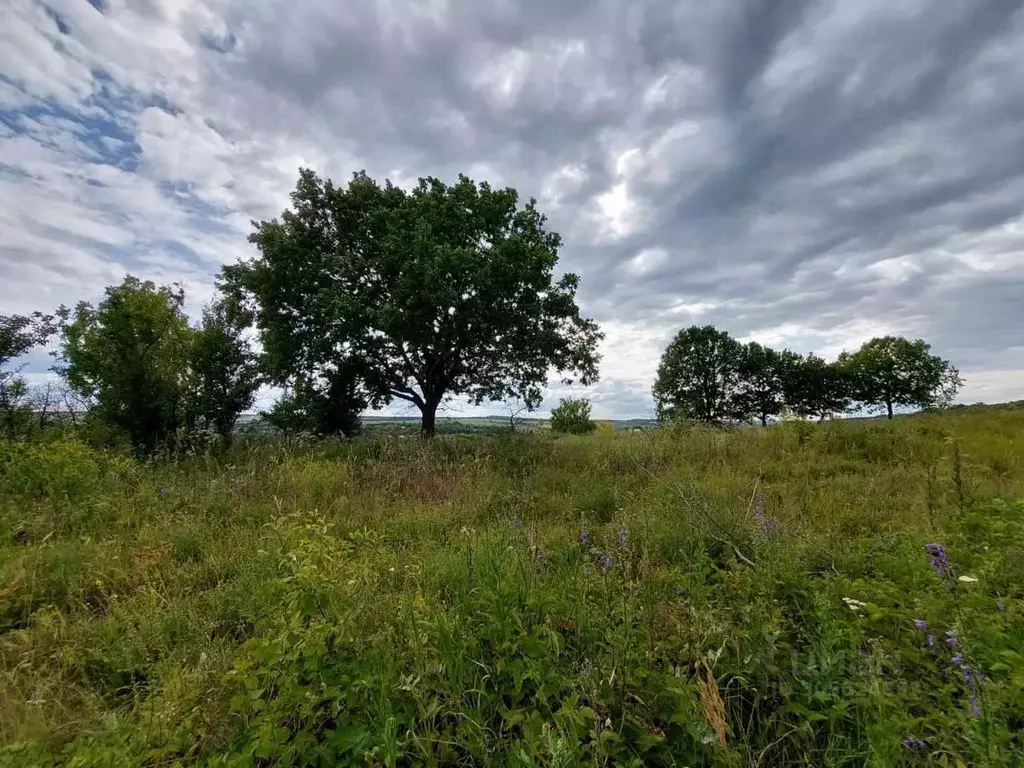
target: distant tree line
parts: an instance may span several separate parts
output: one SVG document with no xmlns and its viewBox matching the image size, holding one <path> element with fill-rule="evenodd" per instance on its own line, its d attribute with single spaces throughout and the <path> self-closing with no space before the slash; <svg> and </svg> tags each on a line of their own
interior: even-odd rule
<svg viewBox="0 0 1024 768">
<path fill-rule="evenodd" d="M 784 413 L 821 419 L 856 409 L 886 413 L 891 420 L 897 407 L 931 408 L 948 406 L 963 383 L 955 366 L 931 353 L 925 341 L 888 336 L 871 339 L 855 352 L 843 352 L 836 361 L 828 362 L 814 354 L 803 356 L 788 350 L 775 350 L 754 342 L 744 344 L 711 325 L 690 327 L 679 331 L 662 356 L 653 390 L 659 420 L 686 418 L 712 424 L 757 421 L 764 426 Z"/>
<path fill-rule="evenodd" d="M 275 385 L 285 393 L 263 417 L 282 431 L 353 435 L 360 431 L 360 413 L 398 400 L 419 411 L 423 436 L 434 435 L 438 408 L 448 397 L 507 402 L 513 428 L 517 414 L 534 410 L 553 371 L 567 384 L 597 382 L 601 333 L 595 321 L 582 316 L 576 302 L 577 274 L 555 274 L 561 242 L 531 200 L 521 206 L 515 189 L 496 189 L 461 176 L 453 186 L 428 177 L 409 192 L 359 173 L 342 187 L 302 169 L 288 209 L 277 219 L 254 223 L 255 257 L 224 267 L 218 282 L 219 291 L 195 325 L 189 322 L 180 285 L 160 286 L 128 276 L 96 305 L 84 302 L 51 315 L 0 316 L 0 428 L 10 436 L 59 416 L 123 436 L 144 453 L 197 441 L 205 434 L 228 440 L 240 414 L 252 406 L 260 385 Z M 947 405 L 961 383 L 955 367 L 931 354 L 926 343 L 885 336 L 834 362 L 734 340 L 726 332 L 707 326 L 681 330 L 663 355 L 653 393 L 660 419 L 684 417 L 717 424 L 755 419 L 764 424 L 786 412 L 820 418 L 858 406 L 885 409 Z M 57 336 L 56 370 L 61 380 L 34 396 L 14 361 Z M 581 434 L 595 430 L 588 401 L 568 399 L 552 412 L 553 428 Z"/>
</svg>

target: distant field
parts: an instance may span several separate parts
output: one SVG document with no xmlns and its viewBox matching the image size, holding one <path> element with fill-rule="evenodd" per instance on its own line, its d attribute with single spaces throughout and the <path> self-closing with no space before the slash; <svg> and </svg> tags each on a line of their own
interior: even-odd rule
<svg viewBox="0 0 1024 768">
<path fill-rule="evenodd" d="M 442 436 L 430 443 L 376 434 L 337 443 L 240 437 L 228 455 L 149 464 L 89 448 L 71 437 L 35 444 L 0 444 L 0 764 L 13 766 L 542 765 L 817 766 L 1024 765 L 1024 410 L 972 409 L 886 421 L 796 422 L 755 430 L 668 429 L 564 439 L 545 432 L 496 436 Z"/>
</svg>

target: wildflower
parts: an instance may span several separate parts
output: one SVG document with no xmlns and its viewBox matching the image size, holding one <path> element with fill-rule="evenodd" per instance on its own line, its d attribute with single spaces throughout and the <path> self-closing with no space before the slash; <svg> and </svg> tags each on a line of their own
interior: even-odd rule
<svg viewBox="0 0 1024 768">
<path fill-rule="evenodd" d="M 866 603 L 858 600 L 847 597 L 843 597 L 842 600 L 850 609 L 856 613 L 860 611 L 865 607 L 866 607 Z"/>
<path fill-rule="evenodd" d="M 935 635 L 929 634 L 926 639 L 926 644 L 928 648 L 934 651 L 936 650 L 936 640 Z"/>
<path fill-rule="evenodd" d="M 963 657 L 959 654 L 955 654 L 951 659 L 952 663 L 956 666 L 961 667 L 964 665 Z"/>
<path fill-rule="evenodd" d="M 753 514 L 755 522 L 759 532 L 763 535 L 769 535 L 775 531 L 776 521 L 765 513 L 764 508 L 764 500 L 760 488 L 757 488 L 753 500 Z"/>
<path fill-rule="evenodd" d="M 920 751 L 927 748 L 927 743 L 919 738 L 909 737 L 903 741 L 904 746 L 913 751 Z"/>
<path fill-rule="evenodd" d="M 980 717 L 981 713 L 981 708 L 979 699 L 976 694 L 971 694 L 968 698 L 970 706 L 969 712 L 972 717 Z"/>
<path fill-rule="evenodd" d="M 979 580 L 974 577 L 966 575 L 962 575 L 958 577 L 958 582 L 969 583 L 975 583 Z"/>
<path fill-rule="evenodd" d="M 163 487 L 161 487 L 158 492 L 160 496 L 163 496 L 167 494 L 167 488 Z"/>
<path fill-rule="evenodd" d="M 927 623 L 923 620 L 919 619 L 915 619 L 913 623 L 918 630 L 923 632 L 927 631 Z"/>
<path fill-rule="evenodd" d="M 613 568 L 614 560 L 612 555 L 598 552 L 596 555 L 599 563 L 604 574 L 607 574 Z"/>
<path fill-rule="evenodd" d="M 955 571 L 949 562 L 947 552 L 942 545 L 932 543 L 925 546 L 927 552 L 931 558 L 931 566 L 938 576 L 949 585 L 955 577 Z"/>
<path fill-rule="evenodd" d="M 624 548 L 627 543 L 628 534 L 626 528 L 621 528 L 618 535 L 620 548 Z"/>
<path fill-rule="evenodd" d="M 538 563 L 543 563 L 546 559 L 546 553 L 544 549 L 538 545 L 531 546 L 531 553 L 534 561 Z"/>
<path fill-rule="evenodd" d="M 959 636 L 957 630 L 950 630 L 946 632 L 946 644 L 952 647 L 956 647 L 960 645 Z"/>
<path fill-rule="evenodd" d="M 590 542 L 589 533 L 586 527 L 582 528 L 578 538 L 580 545 L 584 548 L 590 548 Z"/>
<path fill-rule="evenodd" d="M 1001 612 L 1005 612 L 1006 608 L 1005 604 L 1003 600 L 997 600 L 996 602 L 996 606 L 997 610 Z"/>
<path fill-rule="evenodd" d="M 515 530 L 519 530 L 521 528 L 521 524 L 519 520 L 515 518 L 512 522 L 512 526 Z"/>
</svg>

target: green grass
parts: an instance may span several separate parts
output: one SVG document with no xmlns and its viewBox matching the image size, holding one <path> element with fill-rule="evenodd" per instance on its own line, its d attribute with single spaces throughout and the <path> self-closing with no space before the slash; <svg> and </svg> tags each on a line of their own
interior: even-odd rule
<svg viewBox="0 0 1024 768">
<path fill-rule="evenodd" d="M 34 445 L 0 443 L 0 763 L 16 766 L 248 765 L 1024 765 L 1024 411 L 991 410 L 856 423 L 792 424 L 734 432 L 703 430 L 591 436 L 442 437 L 432 443 L 377 437 L 342 443 L 239 442 L 227 457 L 145 465 L 65 439 Z M 983 672 L 976 717 L 944 633 L 956 629 L 964 662 Z M 924 544 L 943 543 L 957 572 L 978 579 L 946 586 L 931 568 Z M 902 744 L 910 736 L 928 742 L 919 752 Z"/>
</svg>

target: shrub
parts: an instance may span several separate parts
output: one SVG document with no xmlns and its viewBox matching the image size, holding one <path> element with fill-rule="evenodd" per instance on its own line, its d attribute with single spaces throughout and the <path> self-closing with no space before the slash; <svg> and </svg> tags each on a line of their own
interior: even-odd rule
<svg viewBox="0 0 1024 768">
<path fill-rule="evenodd" d="M 559 404 L 551 413 L 551 429 L 556 432 L 568 434 L 588 434 L 594 431 L 597 427 L 596 423 L 590 418 L 591 406 L 588 400 L 581 398 L 562 398 Z"/>
<path fill-rule="evenodd" d="M 94 451 L 75 438 L 64 438 L 50 443 L 4 443 L 0 448 L 1 485 L 14 493 L 42 495 L 53 497 L 75 497 L 85 495 L 96 487 L 100 479 L 101 467 Z"/>
</svg>

